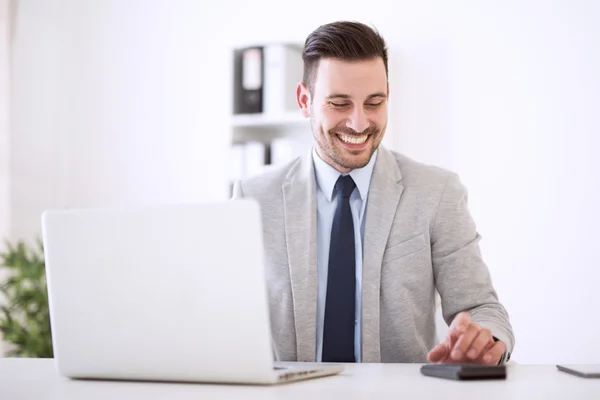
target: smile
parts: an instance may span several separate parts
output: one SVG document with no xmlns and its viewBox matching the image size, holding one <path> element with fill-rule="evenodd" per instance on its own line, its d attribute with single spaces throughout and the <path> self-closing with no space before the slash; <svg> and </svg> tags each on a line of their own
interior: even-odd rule
<svg viewBox="0 0 600 400">
<path fill-rule="evenodd" d="M 368 136 L 369 135 L 355 136 L 341 135 L 337 135 L 343 142 L 351 144 L 362 144 L 367 140 Z"/>
</svg>

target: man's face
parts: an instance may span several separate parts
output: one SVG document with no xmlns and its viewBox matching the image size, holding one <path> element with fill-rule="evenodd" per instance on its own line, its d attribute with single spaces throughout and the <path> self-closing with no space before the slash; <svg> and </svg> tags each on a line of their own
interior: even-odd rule
<svg viewBox="0 0 600 400">
<path fill-rule="evenodd" d="M 322 59 L 318 66 L 314 84 L 314 92 L 312 96 L 304 85 L 300 84 L 297 90 L 297 101 L 304 115 L 310 118 L 311 126 L 316 143 L 317 153 L 322 159 L 342 173 L 367 165 L 373 153 L 380 144 L 387 126 L 387 102 L 389 91 L 384 63 L 380 57 L 371 60 L 352 62 L 330 59 Z"/>
</svg>

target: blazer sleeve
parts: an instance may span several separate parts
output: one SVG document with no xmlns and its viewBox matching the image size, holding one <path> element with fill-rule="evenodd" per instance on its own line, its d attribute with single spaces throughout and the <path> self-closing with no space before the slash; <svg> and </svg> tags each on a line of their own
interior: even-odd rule
<svg viewBox="0 0 600 400">
<path fill-rule="evenodd" d="M 456 174 L 451 174 L 442 193 L 437 211 L 431 227 L 432 260 L 436 287 L 440 295 L 443 317 L 449 325 L 457 314 L 464 311 L 469 313 L 473 321 L 490 330 L 493 336 L 505 343 L 509 354 L 513 351 L 515 343 L 514 335 L 507 311 L 501 303 L 494 288 L 489 270 L 482 258 L 479 245 L 481 237 L 477 231 L 475 224 L 468 208 L 468 197 L 467 190 Z"/>
</svg>

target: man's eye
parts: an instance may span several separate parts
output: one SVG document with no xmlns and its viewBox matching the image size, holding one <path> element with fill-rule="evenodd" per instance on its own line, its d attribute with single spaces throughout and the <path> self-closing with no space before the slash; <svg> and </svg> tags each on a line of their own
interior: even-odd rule
<svg viewBox="0 0 600 400">
<path fill-rule="evenodd" d="M 330 105 L 334 106 L 332 107 L 341 108 L 346 107 L 349 105 L 346 103 L 338 103 L 330 102 Z"/>
<path fill-rule="evenodd" d="M 372 107 L 376 107 L 380 106 L 383 102 L 384 101 L 377 103 L 368 103 L 367 106 Z"/>
</svg>

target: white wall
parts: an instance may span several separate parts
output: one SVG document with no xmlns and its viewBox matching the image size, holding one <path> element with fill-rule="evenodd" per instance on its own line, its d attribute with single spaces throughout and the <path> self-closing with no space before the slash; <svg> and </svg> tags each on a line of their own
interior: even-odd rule
<svg viewBox="0 0 600 400">
<path fill-rule="evenodd" d="M 0 253 L 4 247 L 4 238 L 8 237 L 9 229 L 10 210 L 9 195 L 10 186 L 9 181 L 10 174 L 9 165 L 9 99 L 9 26 L 9 13 L 8 0 L 0 0 Z"/>
<path fill-rule="evenodd" d="M 456 170 L 469 188 L 472 210 L 484 239 L 482 246 L 501 298 L 511 314 L 517 337 L 516 359 L 520 362 L 599 362 L 600 354 L 599 298 L 592 294 L 600 277 L 594 239 L 599 221 L 598 161 L 593 157 L 600 123 L 594 114 L 600 106 L 600 33 L 592 22 L 600 17 L 598 2 L 492 1 L 370 1 L 305 1 L 300 5 L 264 0 L 235 5 L 208 1 L 119 1 L 33 0 L 19 2 L 15 43 L 13 134 L 11 138 L 12 172 L 13 235 L 26 237 L 37 230 L 41 210 L 46 207 L 153 201 L 191 200 L 207 196 L 221 197 L 226 191 L 225 151 L 230 100 L 230 46 L 271 40 L 301 41 L 319 24 L 338 19 L 355 19 L 377 25 L 390 45 L 392 108 L 387 144 L 415 158 Z"/>
<path fill-rule="evenodd" d="M 0 0 L 0 252 L 5 251 L 5 244 L 4 240 L 8 237 L 10 230 L 10 194 L 9 143 L 9 44 L 9 0 Z M 0 336 L 0 357 L 4 351 L 4 347 Z M 0 269 L 0 282 L 6 274 Z M 2 294 L 0 294 L 0 305 L 4 300 Z"/>
<path fill-rule="evenodd" d="M 210 198 L 223 198 L 227 193 L 222 155 L 228 142 L 227 95 L 222 88 L 226 78 L 218 79 L 224 61 L 229 55 L 221 43 L 212 42 L 210 15 L 203 13 L 201 4 L 189 1 L 184 7 L 171 6 L 171 2 L 114 1 L 84 2 L 73 0 L 33 0 L 17 2 L 16 32 L 14 41 L 12 166 L 13 170 L 13 237 L 26 238 L 39 233 L 39 215 L 45 208 L 95 206 L 147 202 L 176 202 Z"/>
</svg>

